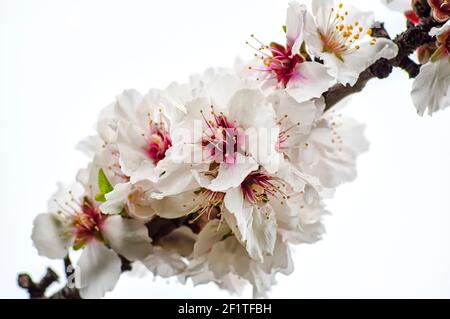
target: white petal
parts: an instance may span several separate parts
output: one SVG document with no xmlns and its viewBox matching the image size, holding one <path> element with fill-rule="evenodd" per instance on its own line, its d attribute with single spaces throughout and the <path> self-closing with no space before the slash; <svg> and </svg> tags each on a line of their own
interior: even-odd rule
<svg viewBox="0 0 450 319">
<path fill-rule="evenodd" d="M 86 247 L 82 253 L 75 269 L 76 273 L 76 277 L 78 280 L 77 285 L 79 289 L 81 297 L 85 299 L 95 299 L 103 297 L 106 292 L 113 290 L 121 274 L 121 261 L 115 252 L 109 249 L 99 242 L 93 239 Z"/>
<path fill-rule="evenodd" d="M 137 124 L 140 120 L 137 117 L 136 111 L 138 106 L 143 103 L 143 97 L 137 90 L 132 89 L 128 90 L 125 90 L 122 94 L 117 96 L 115 106 L 115 113 L 118 121 L 124 121 Z"/>
<path fill-rule="evenodd" d="M 69 235 L 63 235 L 65 231 L 64 227 L 55 215 L 48 213 L 38 215 L 34 220 L 33 225 L 32 238 L 34 246 L 36 247 L 40 256 L 44 256 L 53 259 L 63 259 L 67 254 L 69 249 L 72 245 L 73 237 Z"/>
<path fill-rule="evenodd" d="M 276 120 L 274 111 L 265 100 L 265 96 L 258 90 L 242 89 L 237 92 L 231 99 L 229 103 L 229 114 L 230 120 L 237 120 L 238 125 L 244 129 L 251 128 L 269 128 L 275 126 Z M 258 114 L 258 116 L 254 115 Z"/>
<path fill-rule="evenodd" d="M 318 25 L 320 26 L 324 26 L 328 23 L 330 15 L 330 11 L 334 6 L 334 1 L 332 0 L 313 0 L 312 3 L 312 12 L 316 19 Z"/>
<path fill-rule="evenodd" d="M 421 71 L 414 81 L 413 86 L 412 95 L 413 101 L 419 115 L 423 115 L 427 109 L 430 115 L 437 111 L 444 109 L 450 106 L 450 58 L 444 58 L 434 62 L 429 62 L 421 67 Z"/>
<path fill-rule="evenodd" d="M 118 141 L 117 141 L 120 154 L 120 163 L 123 173 L 130 177 L 132 183 L 136 183 L 142 180 L 156 181 L 160 173 L 156 170 L 154 165 L 146 153 L 146 149 L 148 145 L 143 131 L 130 123 L 119 122 Z"/>
<path fill-rule="evenodd" d="M 167 219 L 173 219 L 185 216 L 189 213 L 192 208 L 193 199 L 197 196 L 193 191 L 188 191 L 175 196 L 167 196 L 160 200 L 155 199 L 152 203 L 152 207 L 153 207 L 157 215 Z"/>
<path fill-rule="evenodd" d="M 227 191 L 225 196 L 224 201 L 225 206 L 230 213 L 235 217 L 236 225 L 239 231 L 242 241 L 245 241 L 247 239 L 247 235 L 251 226 L 253 216 L 252 218 L 253 207 L 248 205 L 246 206 L 244 200 L 244 196 L 239 186 Z M 230 225 L 234 231 L 233 225 Z"/>
<path fill-rule="evenodd" d="M 264 256 L 273 254 L 276 238 L 277 224 L 274 212 L 270 206 L 265 206 L 257 210 L 253 210 L 253 215 L 251 229 L 247 238 L 246 248 L 251 258 L 262 262 L 264 260 Z"/>
<path fill-rule="evenodd" d="M 48 212 L 55 213 L 59 211 L 63 210 L 71 212 L 73 211 L 73 207 L 69 205 L 73 199 L 80 199 L 85 193 L 85 191 L 80 183 L 74 183 L 68 186 L 58 182 L 57 186 L 57 190 L 49 199 L 47 204 L 48 208 Z"/>
<path fill-rule="evenodd" d="M 353 86 L 362 72 L 374 63 L 381 58 L 391 59 L 397 56 L 398 52 L 398 47 L 393 41 L 383 38 L 377 38 L 377 42 L 373 45 L 368 42 L 361 43 L 360 48 L 342 56 L 343 61 L 339 59 L 333 54 L 325 53 L 321 56 L 326 65 L 330 67 L 329 72 L 336 78 L 339 83 L 346 84 Z"/>
<path fill-rule="evenodd" d="M 320 63 L 312 62 L 299 63 L 295 70 L 296 75 L 291 78 L 287 85 L 286 89 L 287 93 L 293 97 L 298 102 L 304 102 L 314 98 L 318 98 L 334 84 L 334 79 L 329 75 L 326 67 Z"/>
<path fill-rule="evenodd" d="M 106 201 L 100 206 L 100 210 L 105 214 L 120 214 L 124 208 L 124 207 L 128 200 L 128 195 L 130 194 L 132 187 L 132 183 L 123 183 L 114 186 L 114 190 L 109 193 L 105 195 Z"/>
<path fill-rule="evenodd" d="M 448 20 L 444 25 L 439 28 L 436 27 L 432 28 L 429 34 L 432 36 L 437 36 L 441 35 L 446 34 L 449 32 L 450 32 L 450 20 Z"/>
<path fill-rule="evenodd" d="M 180 255 L 172 252 L 167 251 L 159 247 L 155 246 L 152 254 L 148 255 L 145 259 L 141 261 L 155 276 L 160 276 L 166 278 L 171 277 L 177 275 L 181 273 L 186 269 L 186 265 Z"/>
<path fill-rule="evenodd" d="M 135 220 L 122 218 L 121 216 L 111 216 L 107 218 L 102 226 L 102 234 L 110 247 L 116 252 L 131 261 L 144 259 L 151 251 L 151 240 L 149 236 L 147 227 L 143 224 Z"/>
<path fill-rule="evenodd" d="M 286 29 L 287 42 L 289 46 L 294 54 L 299 52 L 301 46 L 303 41 L 304 31 L 305 16 L 307 12 L 306 6 L 300 4 L 296 1 L 291 1 L 289 5 L 287 12 Z"/>
<path fill-rule="evenodd" d="M 191 164 L 185 163 L 169 163 L 165 159 L 159 163 L 163 165 L 159 165 L 165 172 L 154 186 L 156 190 L 152 195 L 153 198 L 161 199 L 167 196 L 171 196 L 175 195 L 191 190 L 198 188 L 198 185 L 193 176 L 191 169 L 192 169 Z"/>
<path fill-rule="evenodd" d="M 224 201 L 227 209 L 235 218 L 238 229 L 241 236 L 241 241 L 245 242 L 246 248 L 251 258 L 261 261 L 263 261 L 265 254 L 272 254 L 275 242 L 277 225 L 274 214 L 270 206 L 266 206 L 259 209 L 254 208 L 253 206 L 245 202 L 242 191 L 238 187 L 227 191 Z"/>
<path fill-rule="evenodd" d="M 237 153 L 237 163 L 233 164 L 226 164 L 224 163 L 220 164 L 218 176 L 212 180 L 210 184 L 207 188 L 213 191 L 224 191 L 234 187 L 238 187 L 250 173 L 258 168 L 258 163 L 250 157 L 245 157 Z"/>
<path fill-rule="evenodd" d="M 97 135 L 93 136 L 90 136 L 84 139 L 77 144 L 76 149 L 80 151 L 84 154 L 89 158 L 93 158 L 95 155 L 101 148 L 104 143 L 104 141 Z"/>
<path fill-rule="evenodd" d="M 223 237 L 231 232 L 230 228 L 226 225 L 222 225 L 222 223 L 216 219 L 211 221 L 203 228 L 199 234 L 196 242 L 194 246 L 193 257 L 199 257 L 206 254 L 210 251 L 214 244 L 223 239 Z"/>
<path fill-rule="evenodd" d="M 197 239 L 197 235 L 187 226 L 181 226 L 171 232 L 167 235 L 157 240 L 157 245 L 163 248 L 164 250 L 172 252 L 184 257 L 190 257 L 194 249 L 194 246 Z"/>
<path fill-rule="evenodd" d="M 324 103 L 323 99 L 308 100 L 308 101 L 301 103 L 298 102 L 292 97 L 284 91 L 279 91 L 271 97 L 274 101 L 277 118 L 286 118 L 282 122 L 282 129 L 285 130 L 290 129 L 289 132 L 291 136 L 297 132 L 303 134 L 309 132 L 313 124 L 323 112 L 324 107 Z M 289 138 L 286 142 L 289 143 Z M 296 127 L 297 124 L 301 124 L 300 125 Z"/>
</svg>

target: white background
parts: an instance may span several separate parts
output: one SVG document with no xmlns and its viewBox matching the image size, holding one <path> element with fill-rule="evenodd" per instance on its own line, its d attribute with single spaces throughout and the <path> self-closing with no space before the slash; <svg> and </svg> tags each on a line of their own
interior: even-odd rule
<svg viewBox="0 0 450 319">
<path fill-rule="evenodd" d="M 247 0 L 243 1 L 189 0 L 170 1 L 128 0 L 0 0 L 0 62 L 0 298 L 26 297 L 25 293 L 16 287 L 16 274 L 21 271 L 28 271 L 36 278 L 42 275 L 48 264 L 61 271 L 62 265 L 37 256 L 30 239 L 32 221 L 35 215 L 46 210 L 46 200 L 54 190 L 57 181 L 71 182 L 78 168 L 86 165 L 86 159 L 73 148 L 79 140 L 91 132 L 99 110 L 124 89 L 135 88 L 143 92 L 152 87 L 163 88 L 172 81 L 186 81 L 189 74 L 200 71 L 210 66 L 227 66 L 232 64 L 235 56 L 249 57 L 254 53 L 243 44 L 252 32 L 265 41 L 282 41 L 286 1 Z M 364 92 L 354 97 L 344 113 L 366 123 L 371 149 L 359 159 L 359 179 L 340 188 L 328 208 L 334 213 L 325 220 L 328 232 L 323 241 L 311 246 L 299 246 L 294 254 L 296 269 L 291 277 L 281 277 L 269 296 L 290 298 L 331 297 L 450 297 L 450 124 L 450 110 L 436 114 L 433 118 L 417 116 L 409 97 L 411 83 L 403 72 L 396 70 L 389 80 L 371 82 Z M 195 288 L 161 280 L 131 278 L 124 276 L 110 297 L 191 298 L 228 297 L 212 285 Z M 376 0 L 351 1 L 364 8 L 375 10 L 378 19 L 385 20 L 391 33 L 400 31 L 404 22 L 401 15 L 388 12 Z"/>
</svg>

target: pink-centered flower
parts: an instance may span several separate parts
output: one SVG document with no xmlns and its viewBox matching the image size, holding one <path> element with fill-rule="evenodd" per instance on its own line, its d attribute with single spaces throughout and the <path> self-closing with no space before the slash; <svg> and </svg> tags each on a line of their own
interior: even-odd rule
<svg viewBox="0 0 450 319">
<path fill-rule="evenodd" d="M 70 253 L 70 249 L 83 250 L 75 268 L 75 275 L 78 280 L 76 284 L 83 298 L 101 298 L 105 292 L 113 289 L 121 273 L 121 262 L 119 255 L 123 256 L 131 261 L 145 259 L 151 252 L 150 238 L 146 227 L 139 222 L 116 215 L 107 215 L 100 212 L 98 205 L 93 199 L 89 189 L 85 190 L 80 184 L 75 184 L 69 187 L 60 186 L 57 192 L 49 202 L 48 213 L 38 215 L 34 221 L 32 237 L 34 244 L 40 255 L 55 259 L 61 259 Z"/>
<path fill-rule="evenodd" d="M 74 228 L 75 242 L 75 247 L 79 248 L 83 247 L 86 243 L 95 238 L 101 240 L 101 230 L 106 217 L 101 214 L 96 204 L 88 198 L 84 198 L 82 203 L 74 201 L 74 205 L 79 205 L 73 212 L 62 209 L 59 213 L 65 215 L 63 214 L 67 214 L 67 218 L 72 219 L 72 224 Z"/>
<path fill-rule="evenodd" d="M 167 151 L 172 147 L 172 139 L 170 135 L 170 127 L 182 111 L 179 110 L 165 102 L 162 92 L 155 90 L 149 92 L 146 96 L 142 96 L 139 92 L 132 90 L 124 92 L 120 98 L 122 102 L 117 104 L 115 110 L 117 125 L 117 147 L 120 154 L 119 160 L 122 172 L 129 177 L 132 184 L 145 180 L 152 182 L 156 182 L 163 171 L 158 169 L 159 163 L 166 157 Z"/>
<path fill-rule="evenodd" d="M 256 50 L 257 66 L 250 66 L 249 70 L 255 72 L 258 80 L 262 81 L 264 89 L 271 91 L 283 89 L 300 103 L 311 99 L 320 97 L 326 90 L 334 84 L 334 80 L 327 72 L 327 68 L 321 64 L 311 60 L 304 48 L 304 40 L 306 24 L 313 22 L 307 11 L 306 7 L 295 2 L 291 2 L 287 11 L 287 16 L 285 29 L 286 35 L 286 44 L 284 45 L 274 42 L 267 46 L 252 34 L 252 39 L 257 42 L 257 46 L 248 43 L 252 48 Z"/>
</svg>

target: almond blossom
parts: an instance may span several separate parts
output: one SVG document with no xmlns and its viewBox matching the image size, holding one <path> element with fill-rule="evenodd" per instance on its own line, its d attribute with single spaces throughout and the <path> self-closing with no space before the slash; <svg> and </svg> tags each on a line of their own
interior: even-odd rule
<svg viewBox="0 0 450 319">
<path fill-rule="evenodd" d="M 263 83 L 263 88 L 271 90 L 280 89 L 285 89 L 287 93 L 299 102 L 304 102 L 314 98 L 318 98 L 336 82 L 328 73 L 327 69 L 324 65 L 311 60 L 303 45 L 305 36 L 306 24 L 312 21 L 305 6 L 294 1 L 289 4 L 285 28 L 286 36 L 286 44 L 284 45 L 273 42 L 268 45 L 266 45 L 252 35 L 252 37 L 258 45 L 254 47 L 249 43 L 257 52 L 255 55 L 258 63 L 256 67 L 250 66 L 249 69 L 255 71 L 256 75 Z"/>
<path fill-rule="evenodd" d="M 312 9 L 315 23 L 306 23 L 307 28 L 305 37 L 305 41 L 312 55 L 321 59 L 329 69 L 329 73 L 340 83 L 353 86 L 356 82 L 361 72 L 371 65 L 380 58 L 392 59 L 398 54 L 398 47 L 391 40 L 384 38 L 373 38 L 371 28 L 374 22 L 374 18 L 372 12 L 365 12 L 341 2 L 336 3 L 334 0 L 314 0 L 312 3 Z"/>
<path fill-rule="evenodd" d="M 114 288 L 121 272 L 121 261 L 119 255 L 131 260 L 141 260 L 148 256 L 151 252 L 150 240 L 146 227 L 137 221 L 117 215 L 105 215 L 100 211 L 98 202 L 94 199 L 95 195 L 77 183 L 67 187 L 60 185 L 58 190 L 49 202 L 48 213 L 39 215 L 35 218 L 32 239 L 40 255 L 55 259 L 63 259 L 69 252 L 70 247 L 76 250 L 84 249 L 75 268 L 75 278 L 81 279 L 77 283 L 82 298 L 98 298 Z"/>
</svg>

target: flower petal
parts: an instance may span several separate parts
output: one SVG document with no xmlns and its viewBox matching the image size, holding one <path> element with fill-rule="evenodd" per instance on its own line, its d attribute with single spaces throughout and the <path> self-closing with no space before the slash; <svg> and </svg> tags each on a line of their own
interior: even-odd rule
<svg viewBox="0 0 450 319">
<path fill-rule="evenodd" d="M 155 276 L 160 276 L 164 278 L 172 277 L 181 273 L 186 269 L 186 265 L 180 255 L 163 249 L 160 247 L 155 246 L 153 250 L 152 254 L 148 255 L 145 259 L 141 261 Z"/>
<path fill-rule="evenodd" d="M 291 96 L 298 102 L 304 102 L 314 98 L 318 98 L 335 83 L 334 79 L 329 75 L 328 70 L 324 65 L 316 62 L 305 62 L 297 65 L 295 74 L 288 83 L 286 89 L 287 93 Z"/>
<path fill-rule="evenodd" d="M 34 220 L 33 225 L 32 238 L 34 245 L 37 249 L 40 256 L 44 256 L 53 259 L 62 259 L 67 255 L 69 247 L 72 247 L 73 238 L 71 235 L 65 236 L 63 235 L 64 231 L 63 226 L 56 216 L 51 213 L 45 213 L 37 216 Z"/>
<path fill-rule="evenodd" d="M 130 194 L 132 187 L 132 183 L 121 183 L 123 184 L 118 184 L 114 186 L 114 190 L 109 193 L 105 195 L 106 201 L 100 206 L 100 210 L 105 214 L 120 214 L 124 208 L 124 207 L 128 200 L 128 195 Z"/>
<path fill-rule="evenodd" d="M 195 257 L 199 257 L 205 255 L 210 251 L 214 244 L 223 239 L 224 236 L 231 233 L 231 229 L 227 225 L 223 225 L 219 220 L 215 219 L 207 223 L 205 227 L 201 231 L 198 236 L 197 240 L 194 246 L 193 255 Z"/>
<path fill-rule="evenodd" d="M 113 290 L 121 274 L 121 260 L 115 252 L 96 240 L 92 240 L 86 247 L 82 253 L 75 269 L 75 276 L 81 297 L 85 299 L 95 299 L 103 297 L 106 292 Z"/>
<path fill-rule="evenodd" d="M 234 164 L 228 164 L 224 163 L 220 164 L 218 176 L 210 182 L 211 183 L 206 187 L 212 191 L 225 191 L 229 189 L 234 187 L 238 187 L 250 173 L 258 168 L 258 163 L 253 159 L 249 157 L 245 157 L 237 153 L 237 162 Z"/>
<path fill-rule="evenodd" d="M 123 173 L 130 177 L 132 183 L 136 183 L 142 180 L 156 181 L 160 172 L 155 169 L 155 167 L 146 152 L 148 145 L 143 131 L 130 123 L 119 122 L 118 137 L 117 141 L 120 154 L 120 163 Z"/>
<path fill-rule="evenodd" d="M 307 14 L 306 6 L 300 4 L 296 1 L 290 2 L 287 10 L 286 29 L 287 42 L 288 46 L 292 51 L 294 53 L 298 53 L 303 42 L 304 32 L 305 15 Z"/>
<path fill-rule="evenodd" d="M 147 227 L 143 224 L 135 220 L 123 218 L 120 216 L 111 216 L 107 218 L 102 226 L 102 235 L 110 247 L 116 252 L 129 260 L 141 260 L 151 253 L 151 240 L 149 236 Z"/>
</svg>

